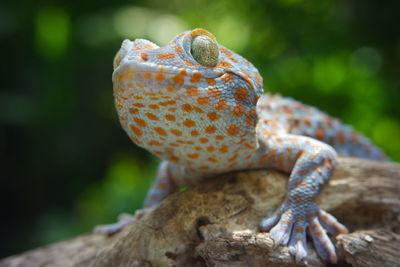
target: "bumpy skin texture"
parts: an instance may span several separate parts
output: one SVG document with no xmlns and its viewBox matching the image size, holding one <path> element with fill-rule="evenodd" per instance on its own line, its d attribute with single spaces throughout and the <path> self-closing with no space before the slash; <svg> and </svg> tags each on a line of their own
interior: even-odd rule
<svg viewBox="0 0 400 267">
<path fill-rule="evenodd" d="M 180 34 L 166 46 L 161 48 L 149 41 L 141 39 L 133 41 L 125 40 L 115 59 L 113 79 L 115 102 L 121 124 L 133 142 L 149 151 L 162 159 L 155 182 L 147 197 L 145 208 L 152 207 L 181 186 L 196 183 L 208 177 L 228 171 L 259 168 L 275 168 L 290 173 L 290 177 L 287 196 L 282 205 L 275 214 L 261 221 L 260 229 L 269 232 L 276 245 L 287 245 L 291 254 L 299 261 L 307 257 L 306 228 L 310 233 L 314 244 L 321 257 L 332 262 L 336 261 L 335 249 L 326 232 L 334 235 L 347 232 L 346 228 L 331 215 L 319 209 L 315 201 L 323 185 L 329 181 L 335 166 L 337 155 L 352 156 L 381 160 L 385 159 L 383 153 L 365 138 L 357 134 L 349 127 L 318 110 L 291 99 L 269 94 L 262 95 L 262 79 L 255 67 L 247 60 L 218 44 L 212 34 L 202 29 L 194 29 Z M 199 48 L 194 40 L 200 36 L 196 42 L 210 44 Z"/>
</svg>

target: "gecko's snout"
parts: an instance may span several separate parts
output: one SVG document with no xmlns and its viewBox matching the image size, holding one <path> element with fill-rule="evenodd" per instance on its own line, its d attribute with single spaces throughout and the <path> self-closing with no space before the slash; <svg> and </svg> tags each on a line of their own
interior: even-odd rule
<svg viewBox="0 0 400 267">
<path fill-rule="evenodd" d="M 128 40 L 130 39 L 125 39 L 122 43 L 120 50 L 117 53 L 114 59 L 114 69 L 116 69 L 120 64 L 123 58 L 128 54 L 133 51 L 137 51 L 150 50 L 161 48 L 160 47 L 152 42 L 149 41 L 144 39 L 135 39 L 134 41 Z M 144 62 L 147 61 L 146 54 L 147 53 L 140 53 L 138 56 L 140 57 L 140 61 Z"/>
</svg>

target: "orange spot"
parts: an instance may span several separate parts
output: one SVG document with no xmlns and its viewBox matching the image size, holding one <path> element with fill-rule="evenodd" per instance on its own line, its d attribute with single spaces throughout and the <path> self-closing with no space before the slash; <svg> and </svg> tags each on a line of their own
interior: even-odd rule
<svg viewBox="0 0 400 267">
<path fill-rule="evenodd" d="M 169 110 L 167 111 L 174 112 L 178 109 L 176 108 L 171 107 L 172 108 L 167 109 Z"/>
<path fill-rule="evenodd" d="M 208 146 L 207 149 L 208 152 L 212 152 L 216 149 L 212 146 Z"/>
<path fill-rule="evenodd" d="M 184 82 L 184 77 L 181 75 L 177 75 L 172 78 L 175 83 L 179 84 L 183 84 Z"/>
<path fill-rule="evenodd" d="M 217 66 L 217 67 L 222 68 L 231 68 L 232 66 L 231 64 L 225 61 L 221 61 Z"/>
<path fill-rule="evenodd" d="M 187 104 L 183 104 L 182 107 L 183 110 L 187 112 L 189 112 L 193 111 L 193 109 L 191 105 Z"/>
<path fill-rule="evenodd" d="M 155 79 L 158 81 L 161 81 L 165 79 L 165 75 L 162 73 L 158 73 L 155 75 Z"/>
<path fill-rule="evenodd" d="M 136 107 L 140 107 L 138 108 L 143 107 L 145 106 L 145 105 L 141 103 L 133 103 L 132 105 Z"/>
<path fill-rule="evenodd" d="M 246 147 L 251 150 L 255 150 L 256 147 L 254 145 L 246 144 L 245 145 Z"/>
<path fill-rule="evenodd" d="M 172 92 L 176 91 L 176 87 L 173 85 L 167 85 L 166 88 L 168 92 Z"/>
<path fill-rule="evenodd" d="M 199 113 L 203 113 L 205 112 L 201 109 L 195 106 L 194 105 L 194 110 Z"/>
<path fill-rule="evenodd" d="M 194 150 L 198 151 L 202 150 L 202 148 L 198 146 L 194 148 L 196 149 Z"/>
<path fill-rule="evenodd" d="M 216 135 L 216 139 L 219 140 L 224 140 L 225 137 L 222 135 Z"/>
<path fill-rule="evenodd" d="M 204 105 L 208 103 L 209 102 L 209 98 L 207 97 L 202 96 L 204 97 L 200 97 L 197 99 L 197 103 L 201 105 Z"/>
<path fill-rule="evenodd" d="M 162 54 L 158 54 L 157 57 L 158 59 L 163 60 L 171 59 L 175 58 L 175 54 L 173 53 L 160 53 Z"/>
<path fill-rule="evenodd" d="M 301 121 L 304 122 L 302 123 L 308 127 L 309 127 L 313 124 L 311 122 L 308 118 L 304 117 L 301 117 Z"/>
<path fill-rule="evenodd" d="M 182 75 L 185 75 L 183 76 L 187 75 L 187 73 L 186 69 L 182 68 L 181 68 L 179 73 Z"/>
<path fill-rule="evenodd" d="M 192 82 L 190 83 L 198 83 L 202 77 L 202 74 L 198 72 L 194 72 L 192 76 L 190 81 Z"/>
<path fill-rule="evenodd" d="M 181 47 L 177 46 L 175 46 L 174 49 L 177 53 L 183 53 L 183 51 Z"/>
<path fill-rule="evenodd" d="M 283 166 L 284 160 L 284 158 L 282 154 L 281 153 L 278 157 L 277 166 L 278 169 L 283 169 L 284 165 Z"/>
<path fill-rule="evenodd" d="M 244 107 L 242 105 L 238 104 L 234 107 L 234 108 L 232 112 L 234 116 L 238 117 L 242 115 L 244 111 Z"/>
<path fill-rule="evenodd" d="M 232 136 L 236 136 L 238 134 L 239 130 L 239 128 L 237 126 L 233 125 L 229 125 L 227 128 L 227 133 Z"/>
<path fill-rule="evenodd" d="M 208 126 L 205 128 L 205 132 L 210 134 L 215 133 L 216 129 L 216 127 L 214 126 Z"/>
<path fill-rule="evenodd" d="M 208 85 L 215 85 L 216 83 L 216 81 L 212 78 L 207 78 L 205 79 Z"/>
<path fill-rule="evenodd" d="M 286 106 L 281 106 L 280 108 L 282 112 L 288 115 L 293 115 L 293 113 L 292 109 Z"/>
<path fill-rule="evenodd" d="M 302 169 L 298 171 L 297 174 L 300 175 L 304 175 L 308 173 L 308 170 L 306 169 Z"/>
<path fill-rule="evenodd" d="M 155 115 L 151 113 L 145 113 L 145 114 L 149 119 L 154 120 L 159 120 L 159 118 Z"/>
<path fill-rule="evenodd" d="M 232 52 L 228 50 L 225 48 L 220 48 L 220 52 L 221 52 L 228 56 L 232 56 Z"/>
<path fill-rule="evenodd" d="M 223 153 L 227 153 L 228 151 L 228 146 L 225 145 L 223 146 L 219 149 L 219 152 Z"/>
<path fill-rule="evenodd" d="M 190 154 L 187 154 L 188 157 L 192 159 L 196 159 L 200 156 L 199 155 L 198 153 L 194 153 Z"/>
<path fill-rule="evenodd" d="M 207 92 L 210 96 L 214 97 L 218 97 L 222 94 L 221 93 L 217 88 L 210 88 L 206 90 L 208 91 Z"/>
<path fill-rule="evenodd" d="M 170 114 L 166 114 L 165 117 L 168 121 L 175 121 L 176 119 L 175 115 Z"/>
<path fill-rule="evenodd" d="M 243 101 L 247 100 L 248 96 L 248 93 L 246 89 L 242 87 L 241 87 L 237 89 L 234 94 L 235 99 L 239 101 Z"/>
<path fill-rule="evenodd" d="M 275 160 L 275 150 L 272 150 L 274 151 L 270 151 L 272 152 L 268 154 L 267 158 L 268 162 L 273 163 Z"/>
<path fill-rule="evenodd" d="M 140 113 L 139 112 L 139 110 L 135 108 L 130 108 L 129 111 L 129 113 L 134 114 Z"/>
<path fill-rule="evenodd" d="M 226 110 L 228 108 L 227 101 L 225 100 L 219 100 L 215 105 L 215 109 L 220 110 Z"/>
<path fill-rule="evenodd" d="M 195 64 L 189 61 L 184 61 L 184 64 L 188 66 L 195 66 Z"/>
<path fill-rule="evenodd" d="M 233 81 L 233 75 L 229 73 L 226 73 L 221 76 L 221 80 L 225 82 L 229 82 Z"/>
<path fill-rule="evenodd" d="M 159 106 L 155 104 L 151 104 L 150 103 L 149 108 L 154 109 L 159 109 Z"/>
<path fill-rule="evenodd" d="M 148 72 L 144 72 L 146 73 L 143 73 L 143 78 L 146 79 L 151 79 L 152 77 L 152 73 Z"/>
<path fill-rule="evenodd" d="M 192 134 L 190 135 L 194 137 L 199 136 L 199 132 L 196 130 L 193 130 L 193 132 L 192 130 L 190 134 Z"/>
<path fill-rule="evenodd" d="M 186 93 L 190 96 L 195 96 L 199 94 L 199 91 L 197 87 L 196 87 L 190 86 L 192 87 L 187 87 L 186 89 Z"/>
<path fill-rule="evenodd" d="M 354 133 L 351 133 L 351 142 L 354 144 L 358 144 L 359 142 L 360 136 Z"/>
<path fill-rule="evenodd" d="M 236 160 L 238 155 L 236 154 L 227 160 L 230 162 L 235 161 Z"/>
<path fill-rule="evenodd" d="M 134 118 L 134 120 L 138 126 L 143 127 L 147 126 L 147 123 L 143 120 L 139 118 Z"/>
<path fill-rule="evenodd" d="M 318 126 L 316 130 L 315 135 L 318 140 L 323 140 L 325 137 L 325 132 L 322 126 Z"/>
<path fill-rule="evenodd" d="M 187 127 L 191 127 L 195 126 L 195 122 L 192 120 L 185 120 L 183 123 L 183 125 Z"/>
<path fill-rule="evenodd" d="M 154 129 L 159 135 L 166 136 L 167 134 L 165 130 L 163 128 L 159 127 L 155 127 Z"/>
<path fill-rule="evenodd" d="M 217 160 L 215 157 L 210 157 L 208 158 L 207 159 L 207 160 L 214 163 L 218 161 Z"/>
<path fill-rule="evenodd" d="M 160 146 L 163 144 L 155 140 L 151 140 L 147 143 L 150 145 L 155 146 Z"/>
<path fill-rule="evenodd" d="M 298 228 L 297 227 L 296 232 L 301 233 L 305 232 L 304 231 L 304 229 L 302 228 Z"/>
<path fill-rule="evenodd" d="M 253 105 L 257 105 L 259 98 L 259 96 L 255 96 L 253 99 Z"/>
<path fill-rule="evenodd" d="M 219 119 L 220 118 L 220 114 L 219 116 L 216 112 L 211 112 L 207 114 L 208 118 L 212 121 L 215 121 Z"/>
<path fill-rule="evenodd" d="M 130 125 L 130 130 L 131 128 L 132 132 L 138 136 L 142 136 L 143 133 L 142 130 L 141 130 L 138 128 L 132 125 Z"/>
<path fill-rule="evenodd" d="M 175 105 L 176 103 L 176 101 L 174 100 L 169 100 L 167 101 L 159 102 L 160 105 L 164 106 L 171 105 Z"/>
<path fill-rule="evenodd" d="M 343 132 L 342 131 L 338 131 L 336 134 L 336 137 L 338 141 L 340 144 L 344 144 L 345 142 L 345 137 Z"/>
<path fill-rule="evenodd" d="M 205 165 L 201 166 L 200 165 L 200 169 L 204 170 L 208 170 L 209 168 L 209 166 Z"/>
<path fill-rule="evenodd" d="M 201 138 L 199 139 L 200 143 L 207 143 L 209 140 L 206 138 Z"/>
<path fill-rule="evenodd" d="M 133 97 L 134 99 L 139 100 L 143 99 L 143 97 L 138 95 L 137 95 Z"/>
<path fill-rule="evenodd" d="M 175 135 L 178 136 L 182 136 L 182 131 L 175 129 L 170 129 L 170 132 Z"/>
</svg>

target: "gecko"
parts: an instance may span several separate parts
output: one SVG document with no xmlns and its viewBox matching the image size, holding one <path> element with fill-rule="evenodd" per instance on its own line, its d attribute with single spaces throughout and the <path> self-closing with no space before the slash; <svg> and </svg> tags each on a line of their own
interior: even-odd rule
<svg viewBox="0 0 400 267">
<path fill-rule="evenodd" d="M 169 195 L 177 191 L 181 186 L 198 183 L 222 173 L 240 170 L 269 168 L 283 171 L 290 174 L 286 198 L 275 213 L 262 219 L 259 225 L 259 230 L 268 232 L 275 245 L 287 246 L 291 254 L 297 262 L 307 259 L 306 229 L 310 233 L 315 249 L 323 260 L 337 262 L 335 247 L 327 233 L 335 236 L 349 231 L 334 216 L 320 209 L 315 201 L 324 185 L 328 182 L 335 168 L 338 156 L 350 156 L 376 160 L 387 160 L 385 154 L 365 137 L 357 133 L 349 126 L 319 110 L 287 97 L 263 93 L 263 80 L 255 66 L 244 58 L 219 44 L 213 34 L 203 29 L 198 28 L 179 34 L 163 48 L 145 39 L 124 40 L 114 59 L 113 88 L 116 109 L 122 127 L 134 143 L 162 159 L 153 185 L 149 191 L 144 204 L 144 210 L 154 207 Z M 103 232 L 116 232 L 130 221 L 123 220 L 116 224 L 99 228 Z"/>
</svg>

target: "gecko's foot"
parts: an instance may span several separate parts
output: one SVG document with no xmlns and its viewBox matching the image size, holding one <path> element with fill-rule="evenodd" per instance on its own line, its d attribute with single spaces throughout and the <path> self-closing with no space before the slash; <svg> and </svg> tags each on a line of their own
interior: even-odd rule
<svg viewBox="0 0 400 267">
<path fill-rule="evenodd" d="M 274 241 L 274 246 L 283 245 L 288 246 L 290 254 L 295 257 L 296 263 L 306 259 L 307 255 L 306 228 L 308 228 L 312 238 L 315 248 L 320 256 L 322 258 L 333 263 L 337 262 L 337 258 L 334 245 L 328 236 L 326 232 L 335 235 L 348 232 L 345 226 L 338 222 L 336 218 L 328 213 L 319 209 L 317 205 L 313 203 L 308 203 L 300 208 L 284 204 L 278 212 L 271 216 L 261 221 L 260 226 L 260 230 L 265 231 L 269 231 L 271 239 Z"/>
<path fill-rule="evenodd" d="M 118 222 L 111 224 L 103 225 L 99 225 L 94 228 L 94 232 L 103 234 L 108 235 L 112 235 L 118 232 L 131 223 L 138 220 L 146 214 L 151 209 L 140 209 L 142 210 L 137 210 L 134 215 L 124 213 L 119 215 L 118 220 Z"/>
</svg>

